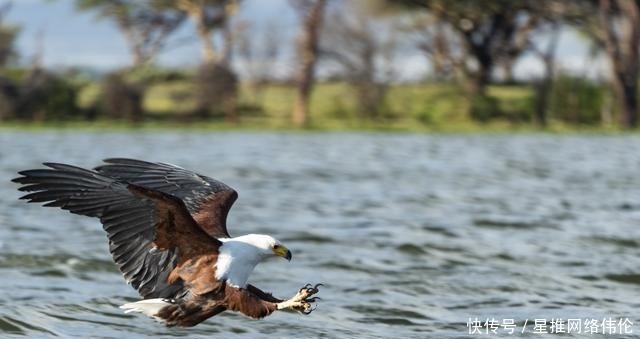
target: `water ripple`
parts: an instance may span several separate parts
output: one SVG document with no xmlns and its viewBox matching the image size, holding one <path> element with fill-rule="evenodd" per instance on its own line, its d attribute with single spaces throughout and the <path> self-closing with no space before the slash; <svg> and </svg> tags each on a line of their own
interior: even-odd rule
<svg viewBox="0 0 640 339">
<path fill-rule="evenodd" d="M 584 318 L 627 317 L 637 320 L 640 257 L 636 254 L 640 243 L 640 179 L 637 170 L 640 159 L 640 136 L 471 135 L 306 134 L 153 132 L 137 133 L 93 133 L 73 131 L 49 132 L 2 132 L 0 136 L 0 200 L 0 274 L 5 278 L 0 303 L 0 336 L 55 337 L 167 337 L 208 338 L 212 335 L 236 338 L 457 338 L 465 336 L 468 317 L 514 318 L 520 325 L 528 318 Z M 257 268 L 252 282 L 280 296 L 288 296 L 306 282 L 327 282 L 318 309 L 309 317 L 280 312 L 261 322 L 226 312 L 192 329 L 168 329 L 142 316 L 121 313 L 118 305 L 138 299 L 134 291 L 124 283 L 109 255 L 107 241 L 98 221 L 24 203 L 10 179 L 20 170 L 37 166 L 44 161 L 60 161 L 94 167 L 102 157 L 125 156 L 175 163 L 218 178 L 238 190 L 241 196 L 228 217 L 230 234 L 269 233 L 287 244 L 294 253 L 294 261 L 269 261 Z"/>
</svg>

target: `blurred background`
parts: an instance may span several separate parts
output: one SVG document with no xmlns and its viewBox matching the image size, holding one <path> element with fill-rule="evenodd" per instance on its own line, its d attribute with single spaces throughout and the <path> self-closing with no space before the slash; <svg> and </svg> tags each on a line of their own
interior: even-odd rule
<svg viewBox="0 0 640 339">
<path fill-rule="evenodd" d="M 640 27 L 637 2 L 628 0 L 526 1 L 314 0 L 185 0 L 175 1 L 153 0 L 27 0 L 2 3 L 0 12 L 0 122 L 4 124 L 97 124 L 101 126 L 139 124 L 216 126 L 221 127 L 280 128 L 442 130 L 537 128 L 563 129 L 577 127 L 627 129 L 637 126 Z"/>
</svg>

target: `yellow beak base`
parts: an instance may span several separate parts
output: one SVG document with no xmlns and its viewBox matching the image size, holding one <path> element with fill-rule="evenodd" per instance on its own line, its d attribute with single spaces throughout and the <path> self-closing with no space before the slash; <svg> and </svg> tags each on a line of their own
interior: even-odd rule
<svg viewBox="0 0 640 339">
<path fill-rule="evenodd" d="M 280 245 L 273 249 L 274 254 L 277 256 L 282 257 L 290 261 L 292 257 L 292 253 L 284 246 Z"/>
</svg>

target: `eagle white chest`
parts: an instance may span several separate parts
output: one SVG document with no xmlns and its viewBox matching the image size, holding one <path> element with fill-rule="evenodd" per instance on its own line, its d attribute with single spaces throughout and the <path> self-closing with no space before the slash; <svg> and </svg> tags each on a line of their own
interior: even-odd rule
<svg viewBox="0 0 640 339">
<path fill-rule="evenodd" d="M 246 287 L 250 275 L 256 266 L 262 259 L 261 253 L 253 246 L 243 241 L 240 241 L 234 238 L 221 238 L 222 245 L 219 249 L 219 253 L 216 265 L 216 270 L 215 277 L 219 280 L 226 280 L 226 283 L 234 287 L 242 288 Z"/>
</svg>

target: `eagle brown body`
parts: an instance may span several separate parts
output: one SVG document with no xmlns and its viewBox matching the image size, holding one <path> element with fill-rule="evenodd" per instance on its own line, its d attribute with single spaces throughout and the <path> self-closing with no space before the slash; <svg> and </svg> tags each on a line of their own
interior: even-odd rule
<svg viewBox="0 0 640 339">
<path fill-rule="evenodd" d="M 127 281 L 137 290 L 144 299 L 140 302 L 124 305 L 128 308 L 148 314 L 170 326 L 193 326 L 226 310 L 236 311 L 253 318 L 264 318 L 278 309 L 292 309 L 307 313 L 311 311 L 310 303 L 317 299 L 309 297 L 317 292 L 317 287 L 304 286 L 293 299 L 286 300 L 278 299 L 252 285 L 234 286 L 223 279 L 217 279 L 219 255 L 225 240 L 232 239 L 227 232 L 226 219 L 229 210 L 237 198 L 237 192 L 220 182 L 173 165 L 129 159 L 106 159 L 105 165 L 89 170 L 65 164 L 45 163 L 48 169 L 29 170 L 20 172 L 22 176 L 12 180 L 23 185 L 19 190 L 33 192 L 22 197 L 30 202 L 48 202 L 44 205 L 58 207 L 74 213 L 99 218 L 108 236 L 110 250 L 115 262 Z M 283 256 L 282 247 L 274 245 L 274 253 Z M 291 255 L 287 249 L 286 255 L 289 260 Z"/>
</svg>

